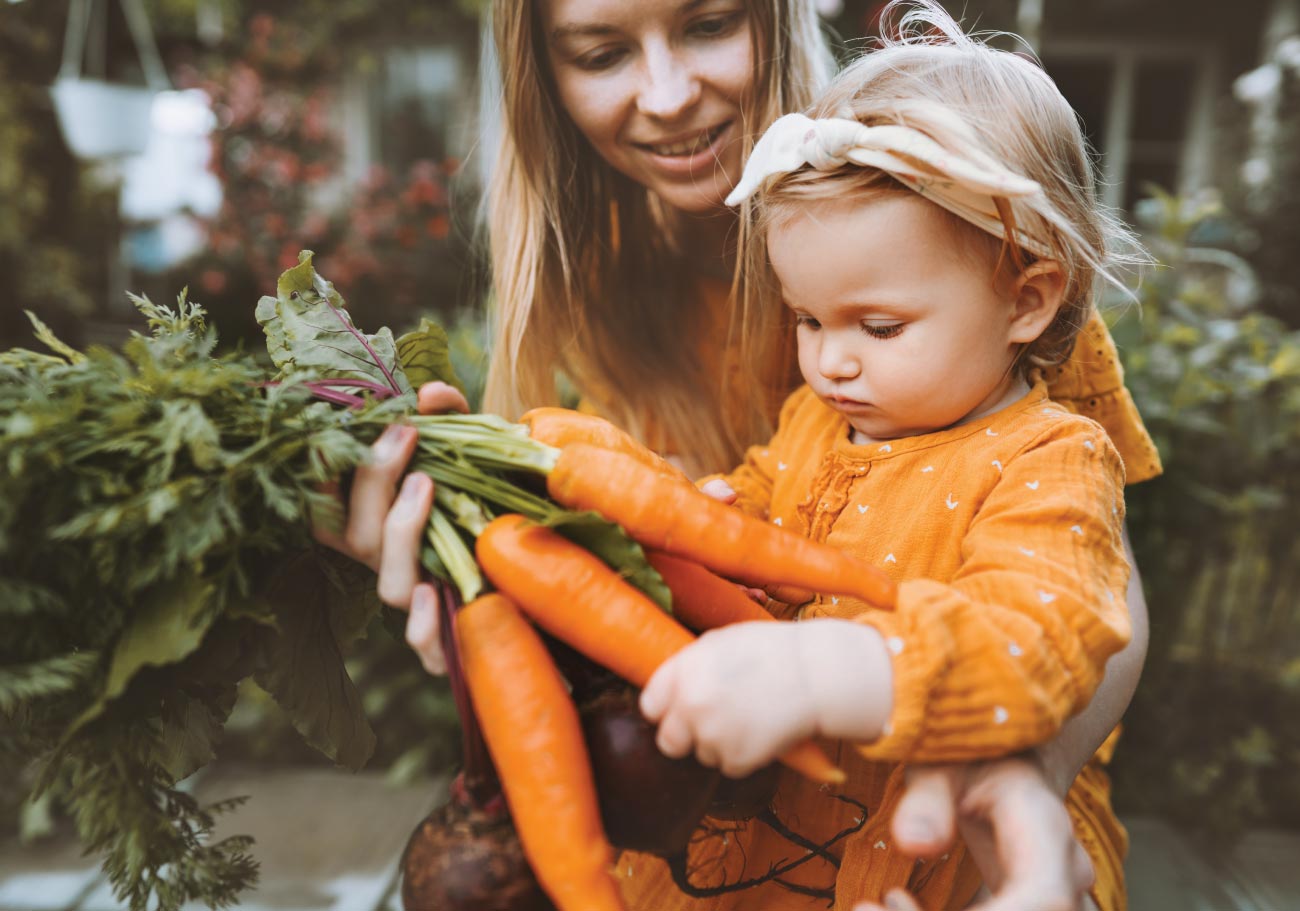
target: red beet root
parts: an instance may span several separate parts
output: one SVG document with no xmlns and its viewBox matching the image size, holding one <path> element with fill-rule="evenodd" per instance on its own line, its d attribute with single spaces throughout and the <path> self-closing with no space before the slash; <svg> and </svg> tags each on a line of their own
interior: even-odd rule
<svg viewBox="0 0 1300 911">
<path fill-rule="evenodd" d="M 533 876 L 503 801 L 499 799 L 483 808 L 476 807 L 458 778 L 450 801 L 425 818 L 412 834 L 403 856 L 402 904 L 405 911 L 556 911 Z"/>
<path fill-rule="evenodd" d="M 634 690 L 606 692 L 579 709 L 591 759 L 603 822 L 609 839 L 616 847 L 667 855 L 683 850 L 703 815 L 719 779 L 718 773 L 699 764 L 694 758 L 668 759 L 655 746 L 655 729 L 639 714 Z"/>
<path fill-rule="evenodd" d="M 779 764 L 772 763 L 740 779 L 721 777 L 706 814 L 714 819 L 737 821 L 749 819 L 757 815 L 769 806 L 776 792 L 780 780 L 782 769 Z"/>
</svg>

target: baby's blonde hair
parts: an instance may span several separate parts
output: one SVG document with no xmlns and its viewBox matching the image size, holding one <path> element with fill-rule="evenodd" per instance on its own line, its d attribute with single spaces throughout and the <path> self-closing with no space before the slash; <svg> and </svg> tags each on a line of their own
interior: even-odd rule
<svg viewBox="0 0 1300 911">
<path fill-rule="evenodd" d="M 1096 198 L 1094 172 L 1078 117 L 1049 76 L 1028 56 L 995 48 L 966 33 L 942 8 L 927 0 L 894 0 L 884 11 L 878 46 L 847 66 L 804 113 L 813 118 L 849 117 L 869 126 L 898 123 L 919 130 L 956 154 L 981 155 L 1039 183 L 1043 191 L 1030 197 L 996 200 L 1006 229 L 1001 240 L 944 211 L 977 253 L 987 249 L 999 268 L 1008 261 L 1021 268 L 1039 258 L 1058 261 L 1064 276 L 1064 295 L 1055 319 L 1039 338 L 1020 353 L 1020 366 L 1048 367 L 1068 359 L 1079 331 L 1086 324 L 1103 283 L 1125 290 L 1118 269 L 1141 260 L 1133 235 Z M 769 230 L 805 202 L 910 190 L 880 170 L 849 164 L 827 172 L 805 167 L 770 182 L 748 205 L 745 217 L 745 267 L 752 278 L 746 293 L 765 299 L 746 304 L 780 309 L 764 243 Z M 1050 257 L 1035 257 L 1015 243 L 1016 228 L 1046 243 Z"/>
</svg>

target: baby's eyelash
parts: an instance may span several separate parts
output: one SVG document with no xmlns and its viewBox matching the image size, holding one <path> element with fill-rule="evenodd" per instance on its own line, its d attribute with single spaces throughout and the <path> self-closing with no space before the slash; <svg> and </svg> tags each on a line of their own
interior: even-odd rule
<svg viewBox="0 0 1300 911">
<path fill-rule="evenodd" d="M 883 325 L 875 325 L 865 322 L 861 324 L 862 331 L 870 337 L 878 339 L 886 339 L 894 337 L 901 333 L 903 327 L 902 323 Z"/>
</svg>

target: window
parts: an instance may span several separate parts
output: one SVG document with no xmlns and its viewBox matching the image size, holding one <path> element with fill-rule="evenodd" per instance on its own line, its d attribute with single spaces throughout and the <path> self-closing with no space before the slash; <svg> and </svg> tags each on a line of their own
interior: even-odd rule
<svg viewBox="0 0 1300 911">
<path fill-rule="evenodd" d="M 476 97 L 472 87 L 473 63 L 462 48 L 450 45 L 424 45 L 381 48 L 372 51 L 375 64 L 371 69 L 349 79 L 345 89 L 345 129 L 348 177 L 358 179 L 371 167 L 379 164 L 396 174 L 404 174 L 414 162 L 425 159 L 439 161 L 449 157 L 463 157 L 468 147 L 466 125 L 474 123 Z"/>
<path fill-rule="evenodd" d="M 1103 182 L 1100 195 L 1108 205 L 1128 210 L 1145 195 L 1145 184 L 1152 183 L 1176 192 L 1191 192 L 1209 183 L 1214 95 L 1220 83 L 1220 54 L 1209 45 L 1179 44 L 1164 46 L 1096 40 L 1046 44 L 1041 55 L 1045 67 L 1082 118 L 1087 136 L 1098 156 Z"/>
</svg>

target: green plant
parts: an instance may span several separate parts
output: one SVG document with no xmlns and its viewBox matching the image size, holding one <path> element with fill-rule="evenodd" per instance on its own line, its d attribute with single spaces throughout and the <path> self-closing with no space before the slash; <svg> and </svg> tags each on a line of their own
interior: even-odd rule
<svg viewBox="0 0 1300 911">
<path fill-rule="evenodd" d="M 1230 838 L 1248 823 L 1300 819 L 1300 800 L 1264 800 L 1272 781 L 1300 769 L 1300 704 L 1295 662 L 1300 647 L 1300 524 L 1294 506 L 1300 499 L 1300 333 L 1228 295 L 1222 265 L 1235 262 L 1219 252 L 1209 256 L 1189 242 L 1197 228 L 1218 209 L 1159 193 L 1146 205 L 1152 216 L 1148 241 L 1160 265 L 1140 289 L 1141 319 L 1121 318 L 1113 329 L 1125 361 L 1126 381 L 1161 452 L 1165 475 L 1129 490 L 1129 521 L 1151 613 L 1151 645 L 1145 676 L 1130 712 L 1116 778 L 1120 805 L 1168 815 L 1214 838 Z"/>
</svg>

